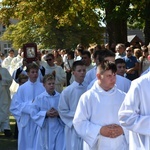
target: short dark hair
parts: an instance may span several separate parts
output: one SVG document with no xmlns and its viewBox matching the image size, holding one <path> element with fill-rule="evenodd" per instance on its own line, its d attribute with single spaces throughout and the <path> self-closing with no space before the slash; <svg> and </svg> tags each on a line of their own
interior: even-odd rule
<svg viewBox="0 0 150 150">
<path fill-rule="evenodd" d="M 81 60 L 80 60 L 73 62 L 72 69 L 74 72 L 76 68 L 78 66 L 85 66 L 84 62 Z"/>
<path fill-rule="evenodd" d="M 96 58 L 99 54 L 101 50 L 95 50 L 93 54 L 93 58 L 96 59 Z"/>
<path fill-rule="evenodd" d="M 97 43 L 94 47 L 95 51 L 97 48 L 97 50 L 101 50 L 102 48 L 102 46 L 98 44 Z"/>
<path fill-rule="evenodd" d="M 100 74 L 103 74 L 105 71 L 110 70 L 114 73 L 118 72 L 117 71 L 117 68 L 115 63 L 113 62 L 111 62 L 107 60 L 104 61 L 100 63 L 102 64 L 99 64 L 98 68 L 100 68 Z"/>
<path fill-rule="evenodd" d="M 33 69 L 39 70 L 39 68 L 37 64 L 35 63 L 29 63 L 27 66 L 27 70 L 25 71 L 29 72 L 32 68 Z"/>
<path fill-rule="evenodd" d="M 119 58 L 118 57 L 115 61 L 116 66 L 118 64 L 126 64 L 124 60 L 125 59 Z"/>
<path fill-rule="evenodd" d="M 106 57 L 114 57 L 115 59 L 115 53 L 110 50 L 105 50 L 107 49 L 103 50 L 100 50 L 99 52 L 99 56 L 98 54 L 99 58 L 99 63 L 100 63 L 104 61 Z"/>
<path fill-rule="evenodd" d="M 70 51 L 66 54 L 69 55 L 70 55 L 73 60 L 74 58 L 74 51 Z"/>
<path fill-rule="evenodd" d="M 13 52 L 15 51 L 13 49 L 9 49 L 8 53 Z"/>
<path fill-rule="evenodd" d="M 41 53 L 44 54 L 45 54 L 46 51 L 45 50 L 41 50 Z"/>
<path fill-rule="evenodd" d="M 48 56 L 49 57 L 53 57 L 51 58 L 54 59 L 54 55 L 52 53 L 48 53 L 46 56 L 46 60 Z"/>
<path fill-rule="evenodd" d="M 91 57 L 91 53 L 89 51 L 85 50 L 82 52 L 82 55 L 87 55 L 90 59 Z"/>
</svg>

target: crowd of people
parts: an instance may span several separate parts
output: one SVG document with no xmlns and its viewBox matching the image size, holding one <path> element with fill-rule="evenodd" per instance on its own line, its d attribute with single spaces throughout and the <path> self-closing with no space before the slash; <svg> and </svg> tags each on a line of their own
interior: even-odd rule
<svg viewBox="0 0 150 150">
<path fill-rule="evenodd" d="M 6 137 L 14 136 L 18 141 L 18 150 L 105 150 L 149 150 L 150 146 L 150 136 L 149 129 L 150 115 L 148 96 L 148 88 L 150 84 L 150 58 L 148 46 L 142 45 L 139 43 L 132 45 L 129 43 L 119 43 L 114 46 L 104 45 L 96 45 L 85 48 L 82 44 L 78 44 L 75 50 L 57 49 L 47 52 L 44 50 L 38 50 L 36 59 L 30 63 L 24 56 L 24 51 L 20 48 L 16 57 L 13 49 L 8 50 L 8 55 L 6 58 L 1 52 L 0 57 L 0 132 L 3 132 Z M 15 132 L 11 131 L 9 120 L 10 113 L 15 117 L 16 121 Z"/>
</svg>

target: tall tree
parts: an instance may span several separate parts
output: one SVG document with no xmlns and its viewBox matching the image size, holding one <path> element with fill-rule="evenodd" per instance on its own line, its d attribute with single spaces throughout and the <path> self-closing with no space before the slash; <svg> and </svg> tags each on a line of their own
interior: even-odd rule
<svg viewBox="0 0 150 150">
<path fill-rule="evenodd" d="M 92 3 L 90 3 L 86 0 L 77 1 L 75 0 L 57 0 L 59 1 L 51 0 L 43 0 L 42 2 L 39 0 L 3 0 L 3 7 L 0 11 L 0 19 L 4 24 L 9 25 L 8 28 L 3 37 L 5 39 L 12 41 L 14 47 L 18 48 L 24 43 L 31 42 L 35 42 L 39 44 L 43 45 L 43 47 L 71 47 L 79 43 L 83 43 L 85 46 L 89 43 L 94 42 L 101 43 L 102 31 L 98 21 L 99 19 L 94 9 Z M 9 20 L 11 18 L 18 18 L 19 23 L 14 25 L 10 25 Z"/>
<path fill-rule="evenodd" d="M 130 2 L 130 0 L 125 0 L 127 1 L 121 0 L 95 0 L 98 6 L 104 10 L 106 15 L 104 20 L 105 20 L 107 32 L 109 36 L 109 43 L 110 45 L 114 43 L 125 43 L 127 40 L 127 19 L 129 14 L 128 13 L 129 6 Z"/>
<path fill-rule="evenodd" d="M 130 28 L 139 28 L 143 30 L 145 35 L 145 45 L 148 45 L 150 42 L 150 16 L 149 18 L 150 14 L 150 10 L 149 12 L 150 5 L 150 1 L 148 0 L 140 0 L 142 1 L 134 0 L 129 1 L 131 2 L 131 14 L 129 18 L 129 24 Z"/>
<path fill-rule="evenodd" d="M 145 26 L 144 30 L 145 38 L 145 45 L 149 45 L 150 43 L 150 9 L 149 11 L 150 7 L 150 1 L 148 1 L 146 2 L 145 13 L 145 18 L 144 16 L 145 20 Z"/>
</svg>

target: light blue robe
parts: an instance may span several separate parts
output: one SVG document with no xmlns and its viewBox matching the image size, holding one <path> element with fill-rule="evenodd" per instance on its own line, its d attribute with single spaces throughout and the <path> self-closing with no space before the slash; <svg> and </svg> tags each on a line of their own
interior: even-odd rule
<svg viewBox="0 0 150 150">
<path fill-rule="evenodd" d="M 126 93 L 127 93 L 130 87 L 131 83 L 132 82 L 128 79 L 119 75 L 116 75 L 116 85 L 118 89 Z M 87 90 L 89 90 L 97 80 L 97 78 L 96 78 L 92 81 L 91 81 L 87 88 Z"/>
<path fill-rule="evenodd" d="M 35 150 L 35 146 L 36 140 L 35 136 L 36 134 L 37 126 L 30 117 L 31 111 L 31 107 L 32 103 L 36 96 L 37 96 L 46 90 L 44 88 L 42 83 L 38 82 L 38 81 L 34 83 L 30 82 L 30 80 L 28 80 L 28 81 L 19 87 L 17 92 L 17 96 L 14 103 L 16 104 L 16 111 L 20 111 L 18 113 L 19 116 L 20 114 L 20 118 L 19 119 L 17 115 L 18 121 L 19 130 L 18 145 L 18 150 Z M 15 112 L 14 113 L 15 115 Z"/>
<path fill-rule="evenodd" d="M 73 120 L 76 109 L 80 96 L 85 92 L 87 87 L 86 83 L 81 83 L 84 85 L 78 85 L 80 84 L 75 81 L 74 82 L 63 90 L 60 96 L 60 99 L 58 107 L 59 113 L 62 120 L 65 124 L 65 132 L 66 146 L 66 150 L 82 150 L 83 148 L 83 142 L 81 138 L 76 132 L 73 126 Z"/>
<path fill-rule="evenodd" d="M 57 91 L 56 93 L 53 97 L 53 95 L 50 95 L 45 91 L 37 97 L 33 103 L 32 108 L 32 115 L 31 113 L 32 118 L 37 125 L 38 125 L 37 129 L 36 138 L 36 143 L 35 150 L 65 150 L 64 135 L 64 125 L 60 118 L 58 117 L 53 117 L 55 118 L 47 117 L 46 119 L 46 112 L 52 108 L 56 108 L 54 109 L 58 110 L 58 104 L 60 95 Z"/>
</svg>

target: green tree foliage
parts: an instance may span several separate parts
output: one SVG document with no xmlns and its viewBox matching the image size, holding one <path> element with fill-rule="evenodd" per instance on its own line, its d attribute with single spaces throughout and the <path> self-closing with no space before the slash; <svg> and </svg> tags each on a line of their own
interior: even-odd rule
<svg viewBox="0 0 150 150">
<path fill-rule="evenodd" d="M 4 24 L 8 26 L 8 28 L 3 37 L 3 39 L 12 41 L 14 47 L 16 48 L 20 47 L 23 43 L 30 42 L 35 42 L 41 45 L 45 48 L 54 48 L 52 47 L 61 48 L 66 48 L 75 47 L 78 43 L 82 43 L 86 46 L 90 43 L 96 42 L 98 44 L 102 43 L 102 33 L 105 31 L 101 27 L 101 20 L 106 24 L 106 29 L 108 33 L 109 37 L 109 44 L 122 42 L 124 44 L 127 40 L 127 23 L 129 28 L 139 28 L 144 30 L 145 36 L 145 42 L 147 45 L 150 41 L 150 18 L 149 20 L 150 12 L 149 10 L 150 6 L 150 1 L 148 0 L 88 0 L 42 0 L 3 0 L 3 7 L 0 11 L 0 21 Z M 10 18 L 18 18 L 19 23 L 14 25 L 10 25 Z M 104 15 L 102 14 L 100 10 L 104 10 Z"/>
<path fill-rule="evenodd" d="M 104 9 L 106 15 L 105 18 L 107 31 L 109 35 L 109 43 L 112 44 L 110 43 L 126 42 L 127 34 L 127 22 L 128 24 L 128 28 L 137 28 L 142 29 L 144 30 L 145 38 L 145 44 L 148 45 L 150 41 L 150 10 L 149 12 L 150 4 L 150 0 L 140 0 L 142 1 L 136 0 L 93 0 L 99 7 Z"/>
<path fill-rule="evenodd" d="M 135 0 L 131 0 L 131 14 L 129 18 L 128 17 L 129 23 L 129 27 L 132 28 L 139 28 L 144 30 L 145 38 L 145 44 L 148 45 L 150 41 L 150 14 L 149 7 L 150 9 L 150 1 L 148 0 L 140 0 L 142 1 Z"/>
<path fill-rule="evenodd" d="M 85 0 L 78 1 L 76 0 L 35 0 L 3 0 L 3 6 L 0 11 L 0 19 L 3 24 L 7 25 L 7 29 L 2 38 L 5 40 L 10 40 L 12 43 L 14 48 L 19 48 L 24 43 L 31 42 L 35 42 L 45 48 L 54 48 L 52 47 L 61 48 L 75 47 L 79 43 L 86 45 L 93 42 L 100 43 L 103 30 L 100 26 L 99 22 L 99 16 L 95 9 L 95 5 L 89 1 Z M 14 18 L 20 21 L 16 24 L 10 24 L 10 18 Z"/>
</svg>

